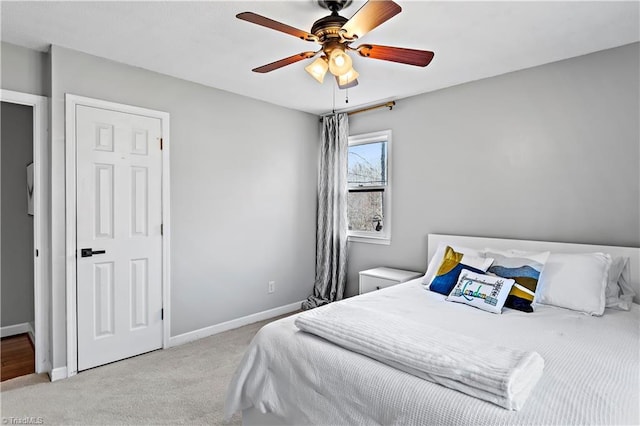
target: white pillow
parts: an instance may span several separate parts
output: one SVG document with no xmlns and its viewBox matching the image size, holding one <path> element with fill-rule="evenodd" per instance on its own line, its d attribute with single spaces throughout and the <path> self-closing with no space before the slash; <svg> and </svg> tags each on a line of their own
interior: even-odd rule
<svg viewBox="0 0 640 426">
<path fill-rule="evenodd" d="M 447 298 L 445 299 L 449 301 L 467 304 L 489 312 L 500 314 L 510 291 L 515 282 L 513 279 L 508 279 L 500 277 L 475 273 L 464 268 L 460 274 L 458 281 Z"/>
<path fill-rule="evenodd" d="M 617 257 L 612 260 L 612 264 L 609 272 L 608 281 L 605 292 L 606 303 L 605 307 L 623 310 L 630 310 L 635 292 L 629 283 L 630 266 L 628 257 Z"/>
<path fill-rule="evenodd" d="M 588 253 L 572 254 L 552 253 L 549 257 L 540 278 L 541 285 L 536 299 L 538 303 L 561 307 L 587 313 L 591 315 L 603 315 L 605 307 L 605 292 L 612 260 L 610 254 L 600 253 Z"/>
<path fill-rule="evenodd" d="M 429 263 L 427 270 L 422 280 L 422 285 L 426 286 L 428 287 L 435 276 L 443 260 L 446 248 L 449 246 L 456 252 L 475 257 L 485 257 L 477 250 L 459 246 L 452 245 L 445 242 L 440 242 L 437 249 Z"/>
</svg>

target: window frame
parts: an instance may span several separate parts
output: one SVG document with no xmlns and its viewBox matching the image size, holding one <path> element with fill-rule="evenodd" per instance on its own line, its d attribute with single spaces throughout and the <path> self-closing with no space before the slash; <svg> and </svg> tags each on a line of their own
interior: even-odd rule
<svg viewBox="0 0 640 426">
<path fill-rule="evenodd" d="M 365 243 L 389 245 L 391 242 L 391 223 L 392 165 L 392 130 L 383 130 L 364 134 L 360 134 L 349 136 L 348 141 L 348 147 L 380 142 L 386 142 L 386 185 L 367 185 L 364 190 L 362 186 L 351 186 L 347 181 L 347 197 L 349 192 L 355 192 L 382 191 L 383 195 L 383 230 L 379 232 L 371 231 L 361 231 L 347 230 L 348 241 Z M 349 205 L 345 203 L 347 210 Z"/>
</svg>

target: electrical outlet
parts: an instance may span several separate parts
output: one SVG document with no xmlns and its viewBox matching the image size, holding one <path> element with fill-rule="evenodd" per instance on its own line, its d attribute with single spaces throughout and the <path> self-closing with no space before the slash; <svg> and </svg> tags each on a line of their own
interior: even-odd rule
<svg viewBox="0 0 640 426">
<path fill-rule="evenodd" d="M 269 281 L 268 286 L 268 293 L 274 293 L 275 291 L 275 281 Z"/>
</svg>

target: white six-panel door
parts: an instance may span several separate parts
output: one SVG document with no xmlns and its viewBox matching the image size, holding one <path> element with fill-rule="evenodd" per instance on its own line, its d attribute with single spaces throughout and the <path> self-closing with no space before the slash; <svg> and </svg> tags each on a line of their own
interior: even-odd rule
<svg viewBox="0 0 640 426">
<path fill-rule="evenodd" d="M 162 210 L 162 190 L 161 119 L 79 105 L 76 111 L 77 180 L 77 313 L 78 370 L 83 370 L 160 348 L 162 344 L 162 236 L 161 232 Z"/>
</svg>

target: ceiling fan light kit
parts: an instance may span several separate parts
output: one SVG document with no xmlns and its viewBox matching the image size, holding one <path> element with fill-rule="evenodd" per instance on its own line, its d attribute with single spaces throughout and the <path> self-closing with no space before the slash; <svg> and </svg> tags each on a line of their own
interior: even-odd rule
<svg viewBox="0 0 640 426">
<path fill-rule="evenodd" d="M 322 84 L 326 73 L 329 67 L 326 57 L 323 56 L 316 59 L 309 65 L 305 69 L 308 73 L 320 83 Z"/>
<path fill-rule="evenodd" d="M 357 79 L 359 77 L 359 73 L 352 68 L 350 71 L 342 75 L 336 77 L 337 84 L 340 89 L 347 89 L 355 86 L 358 84 Z"/>
<path fill-rule="evenodd" d="M 329 71 L 335 76 L 341 76 L 351 71 L 352 67 L 352 60 L 349 55 L 346 54 L 343 47 L 339 46 L 330 51 L 328 58 L 329 58 Z"/>
<path fill-rule="evenodd" d="M 322 46 L 317 52 L 303 52 L 254 69 L 253 72 L 266 73 L 305 59 L 312 58 L 321 52 L 321 56 L 304 68 L 312 77 L 322 84 L 327 71 L 334 75 L 340 89 L 357 86 L 359 73 L 354 70 L 352 58 L 347 54 L 347 50 L 355 51 L 362 57 L 389 61 L 423 67 L 427 66 L 433 58 L 434 53 L 430 51 L 367 44 L 353 48 L 349 45 L 370 31 L 399 13 L 403 9 L 391 0 L 369 0 L 348 20 L 337 13 L 350 4 L 352 0 L 317 0 L 321 6 L 330 10 L 331 14 L 314 22 L 310 33 L 251 12 L 244 12 L 235 16 L 239 19 L 292 35 L 306 41 L 316 42 Z"/>
</svg>

